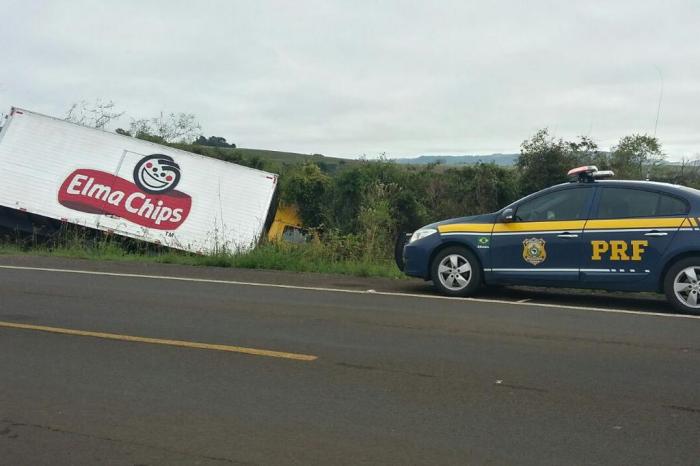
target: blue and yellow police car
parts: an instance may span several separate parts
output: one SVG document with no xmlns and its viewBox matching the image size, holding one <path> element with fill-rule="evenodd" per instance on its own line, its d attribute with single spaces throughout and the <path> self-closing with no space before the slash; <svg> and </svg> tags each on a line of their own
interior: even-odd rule
<svg viewBox="0 0 700 466">
<path fill-rule="evenodd" d="M 525 285 L 599 289 L 623 291 L 649 291 L 665 293 L 670 303 L 681 312 L 700 314 L 700 190 L 659 182 L 611 180 L 612 171 L 599 171 L 594 165 L 569 170 L 570 182 L 553 186 L 525 197 L 494 213 L 446 220 L 424 226 L 413 233 L 403 249 L 403 269 L 405 274 L 433 281 L 438 291 L 451 296 L 470 296 L 484 285 Z"/>
</svg>

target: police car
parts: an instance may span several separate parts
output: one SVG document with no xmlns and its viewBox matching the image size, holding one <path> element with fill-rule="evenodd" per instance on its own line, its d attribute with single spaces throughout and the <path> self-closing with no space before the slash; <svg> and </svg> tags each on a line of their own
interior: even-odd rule
<svg viewBox="0 0 700 466">
<path fill-rule="evenodd" d="M 599 171 L 594 165 L 569 170 L 571 182 L 553 186 L 525 197 L 495 213 L 452 219 L 427 225 L 414 232 L 403 249 L 403 269 L 405 274 L 433 281 L 438 291 L 451 296 L 470 296 L 483 285 L 527 285 L 633 291 L 663 292 L 674 307 L 683 312 L 700 315 L 700 191 L 677 185 L 645 181 L 606 180 L 614 175 L 609 171 Z"/>
</svg>

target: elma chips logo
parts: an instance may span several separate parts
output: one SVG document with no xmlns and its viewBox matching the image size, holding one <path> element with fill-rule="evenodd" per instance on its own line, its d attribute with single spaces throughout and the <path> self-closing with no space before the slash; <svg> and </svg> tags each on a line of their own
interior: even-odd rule
<svg viewBox="0 0 700 466">
<path fill-rule="evenodd" d="M 175 230 L 185 221 L 190 211 L 192 200 L 190 196 L 175 189 L 181 178 L 180 166 L 169 155 L 153 154 L 143 157 L 136 165 L 133 172 L 133 182 L 103 171 L 88 169 L 77 169 L 66 178 L 59 190 L 58 197 L 59 203 L 68 208 L 82 212 L 117 216 L 142 226 L 163 230 Z"/>
<path fill-rule="evenodd" d="M 174 162 L 173 158 L 166 155 L 158 154 L 154 154 L 145 157 L 138 162 L 134 168 L 133 177 L 136 184 L 145 192 L 154 194 L 167 192 L 173 190 L 179 182 L 180 178 L 180 166 Z"/>
</svg>

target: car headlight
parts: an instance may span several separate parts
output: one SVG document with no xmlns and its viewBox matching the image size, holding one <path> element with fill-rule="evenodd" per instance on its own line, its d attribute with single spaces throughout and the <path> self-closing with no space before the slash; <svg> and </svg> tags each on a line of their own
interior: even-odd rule
<svg viewBox="0 0 700 466">
<path fill-rule="evenodd" d="M 416 241 L 431 235 L 437 233 L 437 229 L 431 228 L 424 228 L 422 229 L 416 230 L 411 237 L 409 243 Z"/>
</svg>

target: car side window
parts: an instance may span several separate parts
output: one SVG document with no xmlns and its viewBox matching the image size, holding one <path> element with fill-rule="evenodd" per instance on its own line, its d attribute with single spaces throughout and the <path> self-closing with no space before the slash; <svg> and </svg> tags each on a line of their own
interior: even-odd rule
<svg viewBox="0 0 700 466">
<path fill-rule="evenodd" d="M 660 197 L 657 215 L 664 216 L 673 216 L 686 215 L 689 210 L 689 206 L 687 202 L 675 197 L 661 194 Z"/>
<path fill-rule="evenodd" d="M 596 219 L 649 217 L 681 215 L 685 215 L 689 209 L 686 202 L 673 196 L 656 192 L 627 188 L 602 188 Z"/>
<path fill-rule="evenodd" d="M 582 220 L 587 218 L 587 209 L 589 197 L 592 190 L 587 188 L 575 188 L 557 191 L 539 196 L 518 206 L 514 217 L 516 221 L 532 222 L 537 221 L 578 220 Z"/>
</svg>

